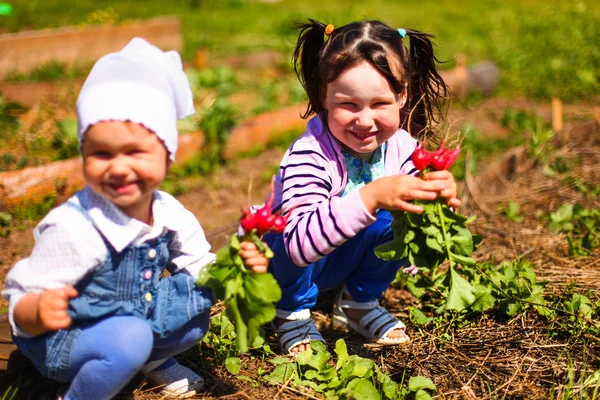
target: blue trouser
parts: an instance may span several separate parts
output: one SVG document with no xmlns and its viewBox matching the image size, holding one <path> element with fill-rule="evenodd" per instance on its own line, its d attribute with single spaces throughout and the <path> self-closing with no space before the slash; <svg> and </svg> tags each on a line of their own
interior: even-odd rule
<svg viewBox="0 0 600 400">
<path fill-rule="evenodd" d="M 149 322 L 133 316 L 117 316 L 104 318 L 82 329 L 73 346 L 69 373 L 70 387 L 64 398 L 65 400 L 84 399 L 111 399 L 127 384 L 146 362 L 170 357 L 186 350 L 198 343 L 207 332 L 209 321 L 209 311 L 199 315 L 168 337 L 163 339 L 156 339 Z"/>
<path fill-rule="evenodd" d="M 276 307 L 288 311 L 297 311 L 314 307 L 320 290 L 341 286 L 345 283 L 348 291 L 355 301 L 364 302 L 380 298 L 385 290 L 395 278 L 400 267 L 406 263 L 405 261 L 384 261 L 376 257 L 374 253 L 374 248 L 393 239 L 393 234 L 391 229 L 392 215 L 387 211 L 379 211 L 375 222 L 344 243 L 332 252 L 318 261 L 305 267 L 300 267 L 293 263 L 287 254 L 282 235 L 269 235 L 265 239 L 274 252 L 274 256 L 271 260 L 270 269 L 282 289 L 282 298 Z"/>
</svg>

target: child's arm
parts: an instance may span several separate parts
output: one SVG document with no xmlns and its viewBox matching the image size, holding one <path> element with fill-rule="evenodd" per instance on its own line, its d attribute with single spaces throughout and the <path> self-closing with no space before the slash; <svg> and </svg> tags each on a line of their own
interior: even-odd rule
<svg viewBox="0 0 600 400">
<path fill-rule="evenodd" d="M 400 210 L 411 212 L 422 212 L 424 208 L 409 202 L 415 200 L 434 200 L 439 196 L 444 197 L 448 205 L 452 207 L 459 207 L 461 203 L 457 198 L 457 186 L 452 175 L 449 171 L 444 170 L 427 173 L 424 180 L 410 175 L 400 175 L 381 178 L 370 183 L 359 189 L 361 197 L 365 206 L 371 213 L 375 213 L 377 209 Z"/>
<path fill-rule="evenodd" d="M 294 263 L 299 266 L 306 266 L 330 253 L 376 220 L 375 216 L 365 208 L 358 191 L 354 191 L 343 197 L 334 192 L 332 182 L 340 172 L 335 169 L 335 161 L 326 160 L 323 156 L 313 149 L 300 146 L 296 143 L 297 149 L 292 147 L 283 159 L 275 186 L 281 185 L 281 211 L 288 219 L 283 235 L 287 252 Z"/>
<path fill-rule="evenodd" d="M 268 266 L 269 262 L 267 258 L 259 250 L 255 244 L 251 242 L 245 241 L 241 242 L 240 249 L 240 255 L 244 261 L 244 264 L 255 272 L 259 273 L 263 273 L 267 271 Z"/>
<path fill-rule="evenodd" d="M 29 293 L 22 297 L 15 306 L 13 313 L 14 321 L 20 326 L 22 330 L 31 335 L 38 335 L 50 331 L 54 331 L 67 328 L 71 325 L 72 320 L 68 313 L 68 300 L 75 297 L 79 294 L 72 286 L 64 286 L 63 288 L 47 290 L 41 293 Z"/>
<path fill-rule="evenodd" d="M 62 205 L 49 213 L 38 225 L 34 231 L 35 244 L 31 254 L 28 258 L 19 261 L 6 276 L 6 286 L 2 294 L 9 302 L 9 318 L 14 336 L 26 336 L 31 333 L 27 328 L 21 327 L 20 323 L 25 323 L 31 329 L 30 322 L 35 322 L 37 315 L 36 300 L 32 308 L 31 301 L 46 291 L 59 289 L 69 285 L 74 285 L 90 271 L 103 262 L 107 251 L 101 236 L 89 221 L 72 207 Z M 18 322 L 15 315 L 17 307 L 20 320 Z"/>
</svg>

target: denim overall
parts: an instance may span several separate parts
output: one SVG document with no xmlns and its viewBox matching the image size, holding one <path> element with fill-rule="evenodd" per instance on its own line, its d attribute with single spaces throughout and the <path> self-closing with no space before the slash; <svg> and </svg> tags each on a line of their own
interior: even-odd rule
<svg viewBox="0 0 600 400">
<path fill-rule="evenodd" d="M 209 290 L 195 285 L 195 278 L 185 273 L 179 273 L 160 279 L 164 268 L 170 269 L 168 244 L 174 232 L 168 230 L 166 234 L 136 246 L 130 245 L 121 252 L 115 251 L 106 238 L 102 236 L 107 249 L 106 260 L 75 285 L 79 295 L 70 301 L 68 312 L 74 322 L 70 328 L 29 338 L 13 336 L 13 341 L 23 353 L 27 356 L 42 375 L 60 382 L 66 382 L 71 356 L 71 350 L 82 327 L 101 318 L 124 315 L 135 316 L 145 320 L 151 325 L 156 340 L 166 338 L 193 318 L 210 309 L 212 296 Z M 78 210 L 93 224 L 93 222 L 85 210 L 75 203 L 67 202 L 66 204 Z"/>
</svg>

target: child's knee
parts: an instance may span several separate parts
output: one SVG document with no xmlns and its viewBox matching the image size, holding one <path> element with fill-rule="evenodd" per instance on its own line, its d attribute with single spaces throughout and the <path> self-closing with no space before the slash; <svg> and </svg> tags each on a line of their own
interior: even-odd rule
<svg viewBox="0 0 600 400">
<path fill-rule="evenodd" d="M 383 210 L 377 214 L 377 220 L 366 229 L 365 235 L 365 239 L 372 241 L 376 245 L 385 243 L 393 239 L 393 232 L 391 228 L 392 218 L 391 214 L 387 211 Z"/>
<path fill-rule="evenodd" d="M 137 370 L 146 362 L 150 355 L 153 347 L 154 338 L 151 326 L 145 320 L 135 317 L 123 317 L 127 319 L 120 332 L 115 332 L 114 337 L 110 340 L 106 340 L 105 344 L 108 348 L 108 353 L 110 353 L 111 362 L 117 364 L 121 368 L 125 370 Z"/>
</svg>

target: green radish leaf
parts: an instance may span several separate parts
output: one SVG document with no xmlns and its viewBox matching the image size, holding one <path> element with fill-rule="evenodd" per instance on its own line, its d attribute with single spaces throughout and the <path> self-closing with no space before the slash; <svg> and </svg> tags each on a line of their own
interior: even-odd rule
<svg viewBox="0 0 600 400">
<path fill-rule="evenodd" d="M 472 309 L 476 311 L 483 312 L 492 308 L 496 305 L 496 299 L 493 295 L 491 289 L 483 285 L 475 285 L 474 290 L 475 300 L 471 306 Z"/>
<path fill-rule="evenodd" d="M 414 395 L 414 399 L 417 400 L 432 400 L 432 398 L 430 394 L 426 391 L 421 389 L 422 390 L 418 390 Z"/>
<path fill-rule="evenodd" d="M 236 345 L 239 352 L 246 352 L 251 347 L 259 347 L 265 343 L 263 325 L 273 320 L 276 314 L 275 304 L 281 297 L 281 290 L 271 273 L 255 273 L 244 266 L 240 253 L 240 238 L 235 234 L 231 236 L 229 245 L 217 251 L 215 263 L 201 270 L 196 282 L 198 285 L 210 287 L 215 298 L 224 300 L 227 315 L 235 322 L 235 331 Z M 253 240 L 266 257 L 272 256 L 272 252 L 263 242 L 259 240 L 255 233 L 251 233 L 245 240 Z"/>
<path fill-rule="evenodd" d="M 369 400 L 380 400 L 381 398 L 377 390 L 373 384 L 369 381 L 365 379 L 360 378 L 356 378 L 348 383 L 347 389 L 352 399 Z"/>
<path fill-rule="evenodd" d="M 291 378 L 293 374 L 296 374 L 296 369 L 295 364 L 291 363 L 287 360 L 285 360 L 289 362 L 287 362 L 280 364 L 269 374 L 265 375 L 265 378 L 268 382 L 284 384 Z"/>
<path fill-rule="evenodd" d="M 475 293 L 474 289 L 468 281 L 464 278 L 451 266 L 449 269 L 449 275 L 447 275 L 447 281 L 446 286 L 449 287 L 449 292 L 445 309 L 459 311 L 461 311 L 469 307 L 475 300 Z"/>
<path fill-rule="evenodd" d="M 335 352 L 338 358 L 336 365 L 336 370 L 339 370 L 346 362 L 348 358 L 348 353 L 346 343 L 343 339 L 338 339 L 335 344 Z"/>
<path fill-rule="evenodd" d="M 436 391 L 437 389 L 433 382 L 428 378 L 421 376 L 417 376 L 415 377 L 411 377 L 409 381 L 408 386 L 409 391 L 414 392 L 421 390 L 427 389 L 429 390 Z"/>
<path fill-rule="evenodd" d="M 411 306 L 409 309 L 410 311 L 409 317 L 411 322 L 418 326 L 423 326 L 433 320 L 433 318 L 431 317 L 427 317 L 424 313 L 423 315 L 422 311 L 416 308 Z"/>
<path fill-rule="evenodd" d="M 426 244 L 429 248 L 430 249 L 434 250 L 440 253 L 444 253 L 444 251 L 441 246 L 436 239 L 436 238 L 427 236 L 429 237 L 426 238 Z"/>
<path fill-rule="evenodd" d="M 402 238 L 396 238 L 391 241 L 384 244 L 380 245 L 375 248 L 375 253 L 377 257 L 385 261 L 396 260 L 400 260 L 404 257 L 405 247 L 404 243 Z"/>
<path fill-rule="evenodd" d="M 354 362 L 354 367 L 351 373 L 351 376 L 362 377 L 367 376 L 368 372 L 372 370 L 374 366 L 373 361 L 365 358 L 355 357 L 351 356 Z"/>
<path fill-rule="evenodd" d="M 241 361 L 239 357 L 227 357 L 225 361 L 225 367 L 227 371 L 233 375 L 237 375 L 239 372 L 241 368 Z"/>
</svg>

